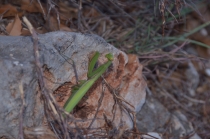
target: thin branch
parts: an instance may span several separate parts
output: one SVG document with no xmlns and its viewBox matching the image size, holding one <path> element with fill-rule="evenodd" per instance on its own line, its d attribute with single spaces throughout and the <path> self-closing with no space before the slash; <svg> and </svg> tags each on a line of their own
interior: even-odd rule
<svg viewBox="0 0 210 139">
<path fill-rule="evenodd" d="M 100 97 L 98 101 L 98 106 L 95 114 L 93 119 L 90 124 L 88 128 L 89 129 L 92 125 L 96 118 L 100 107 L 104 97 L 105 88 L 102 83 L 102 92 Z"/>
<path fill-rule="evenodd" d="M 41 0 L 37 0 L 40 6 L 44 16 L 45 21 L 46 19 L 46 14 L 40 1 Z"/>
<path fill-rule="evenodd" d="M 66 122 L 65 124 L 64 121 L 60 113 L 58 114 L 57 110 L 60 110 L 57 108 L 56 110 L 56 104 L 52 96 L 49 95 L 50 93 L 48 89 L 47 89 L 45 85 L 43 73 L 39 59 L 38 41 L 38 37 L 36 32 L 31 24 L 26 17 L 23 17 L 23 21 L 25 22 L 28 27 L 30 32 L 32 35 L 33 41 L 33 45 L 35 61 L 36 70 L 38 75 L 38 79 L 40 87 L 41 92 L 44 97 L 45 97 L 46 101 L 44 101 L 45 110 L 49 107 L 47 107 L 49 103 L 50 105 L 51 110 L 53 110 L 54 115 L 53 115 L 54 117 L 55 118 L 61 122 L 58 122 L 63 133 L 64 138 L 68 139 L 70 138 L 68 132 L 68 130 L 66 126 Z M 47 112 L 44 113 L 47 114 Z M 49 123 L 49 120 L 48 121 Z"/>
</svg>

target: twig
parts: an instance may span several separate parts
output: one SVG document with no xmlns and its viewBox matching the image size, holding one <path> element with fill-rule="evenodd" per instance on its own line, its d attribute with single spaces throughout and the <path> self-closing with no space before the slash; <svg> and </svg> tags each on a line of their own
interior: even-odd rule
<svg viewBox="0 0 210 139">
<path fill-rule="evenodd" d="M 135 23 L 136 21 L 133 17 L 129 16 L 131 15 L 126 12 L 116 4 L 113 2 L 115 1 L 109 0 L 114 6 L 124 14 L 126 15 Z M 129 20 L 128 21 L 132 24 L 130 25 L 135 25 Z"/>
<path fill-rule="evenodd" d="M 178 47 L 174 49 L 169 52 L 171 54 L 176 52 L 180 49 L 185 46 L 186 43 L 188 43 L 188 40 L 185 41 Z"/>
<path fill-rule="evenodd" d="M 143 58 L 147 58 L 150 59 L 148 58 L 154 59 L 166 57 L 169 57 L 170 59 L 171 54 L 174 54 L 175 53 L 183 47 L 185 46 L 185 44 L 189 41 L 184 41 L 180 46 L 174 49 L 169 52 L 160 54 L 161 55 L 157 55 L 145 56 L 140 56 L 138 57 L 142 59 Z"/>
<path fill-rule="evenodd" d="M 44 16 L 45 21 L 46 19 L 46 15 L 42 5 L 40 1 L 41 0 L 37 0 L 40 6 Z"/>
<path fill-rule="evenodd" d="M 159 88 L 161 88 L 161 93 L 169 98 L 178 105 L 184 110 L 189 113 L 197 117 L 201 116 L 199 114 L 192 111 L 188 109 L 177 100 L 170 94 L 164 89 L 162 88 L 160 84 L 161 83 L 159 83 L 155 80 L 154 80 L 156 84 L 157 84 Z"/>
<path fill-rule="evenodd" d="M 105 89 L 105 88 L 102 83 L 102 92 L 100 97 L 98 101 L 98 106 L 95 114 L 92 121 L 91 122 L 88 128 L 89 129 L 92 125 L 95 120 L 98 113 L 100 107 L 103 100 Z"/>
<path fill-rule="evenodd" d="M 63 135 L 66 139 L 70 139 L 66 125 L 66 123 L 64 123 L 63 119 L 59 113 L 58 115 L 56 108 L 55 101 L 53 101 L 53 97 L 49 95 L 50 93 L 48 89 L 46 88 L 44 80 L 43 72 L 41 66 L 41 64 L 39 60 L 38 41 L 38 37 L 36 33 L 36 32 L 31 24 L 26 17 L 23 17 L 23 21 L 25 22 L 28 27 L 30 32 L 32 35 L 33 41 L 33 45 L 35 61 L 36 70 L 38 75 L 38 79 L 40 87 L 41 92 L 42 94 L 45 98 L 47 102 L 44 101 L 45 111 L 47 108 L 48 104 L 50 104 L 50 106 L 54 113 L 54 116 L 55 118 L 60 120 L 59 124 L 62 130 L 64 135 Z M 54 105 L 52 104 L 53 102 L 54 104 Z M 47 112 L 44 113 L 47 114 Z"/>
<path fill-rule="evenodd" d="M 116 92 L 112 90 L 116 90 L 110 86 L 106 81 L 104 77 L 102 76 L 103 79 L 107 85 L 112 91 L 115 97 L 129 105 L 130 107 L 134 108 L 134 106 L 129 103 L 122 97 L 116 94 Z"/>
<path fill-rule="evenodd" d="M 102 76 L 101 76 L 108 87 L 110 91 L 111 92 L 112 92 L 113 97 L 115 101 L 115 103 L 117 103 L 120 108 L 121 114 L 121 119 L 122 117 L 122 111 L 126 112 L 131 119 L 134 125 L 133 126 L 133 131 L 137 133 L 139 132 L 137 128 L 136 121 L 136 119 L 135 112 L 129 108 L 127 105 L 129 105 L 130 107 L 134 109 L 134 106 L 133 106 L 129 103 L 122 97 L 120 96 L 116 93 L 114 88 L 107 83 L 105 78 Z M 114 120 L 114 116 L 116 115 L 112 114 L 114 115 L 112 121 Z M 115 106 L 115 105 L 116 104 L 112 105 Z M 128 104 L 126 105 L 124 104 Z M 134 134 L 133 136 L 135 136 Z"/>
<path fill-rule="evenodd" d="M 78 30 L 83 30 L 82 26 L 81 25 L 81 14 L 82 4 L 82 0 L 79 0 L 78 14 Z"/>
<path fill-rule="evenodd" d="M 52 128 L 58 139 L 60 139 L 60 137 L 59 137 L 57 132 L 55 128 L 54 129 L 54 125 L 50 122 L 50 124 Z"/>
<path fill-rule="evenodd" d="M 188 100 L 194 103 L 199 103 L 204 104 L 207 103 L 203 100 L 200 100 L 192 98 L 182 93 L 179 94 Z"/>
</svg>

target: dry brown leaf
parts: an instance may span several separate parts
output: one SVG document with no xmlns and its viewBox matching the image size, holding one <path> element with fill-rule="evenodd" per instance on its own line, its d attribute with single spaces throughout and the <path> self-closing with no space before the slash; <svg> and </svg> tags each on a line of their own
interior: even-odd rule
<svg viewBox="0 0 210 139">
<path fill-rule="evenodd" d="M 14 20 L 8 24 L 6 28 L 7 33 L 9 34 L 12 29 L 12 28 L 14 24 Z"/>
<path fill-rule="evenodd" d="M 56 17 L 52 16 L 50 16 L 49 20 L 50 21 L 45 23 L 49 25 L 48 26 L 51 31 L 55 31 L 59 30 L 59 25 Z"/>
<path fill-rule="evenodd" d="M 18 14 L 18 12 L 15 6 L 10 5 L 12 4 L 7 4 L 5 5 L 0 5 L 0 14 L 3 14 L 3 17 L 7 17 L 16 16 L 14 15 Z"/>
<path fill-rule="evenodd" d="M 14 20 L 12 21 L 14 22 L 9 23 L 6 28 L 7 31 L 10 36 L 19 36 L 21 33 L 22 25 L 21 24 L 21 20 L 20 20 L 18 15 L 16 15 Z"/>
</svg>

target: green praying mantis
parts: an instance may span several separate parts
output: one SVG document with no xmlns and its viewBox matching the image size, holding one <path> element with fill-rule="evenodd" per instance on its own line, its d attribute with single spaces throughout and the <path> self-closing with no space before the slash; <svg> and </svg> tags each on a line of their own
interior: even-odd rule
<svg viewBox="0 0 210 139">
<path fill-rule="evenodd" d="M 73 109 L 79 102 L 86 93 L 91 87 L 98 79 L 108 68 L 111 64 L 113 60 L 113 55 L 110 53 L 106 54 L 106 56 L 105 56 L 108 60 L 107 62 L 100 66 L 96 69 L 94 69 L 96 63 L 99 57 L 99 52 L 96 52 L 92 58 L 89 63 L 87 76 L 88 78 L 88 80 L 84 81 L 80 81 L 80 84 L 77 85 L 73 87 L 72 92 L 72 94 L 67 101 L 64 106 L 64 110 L 69 113 L 73 110 Z"/>
</svg>

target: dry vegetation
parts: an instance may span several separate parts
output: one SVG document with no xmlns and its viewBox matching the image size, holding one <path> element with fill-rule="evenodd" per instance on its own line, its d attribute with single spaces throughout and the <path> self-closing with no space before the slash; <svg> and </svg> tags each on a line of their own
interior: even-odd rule
<svg viewBox="0 0 210 139">
<path fill-rule="evenodd" d="M 138 1 L 132 0 L 108 0 L 104 1 L 96 0 L 80 0 L 76 1 L 52 0 L 19 0 L 15 1 L 9 0 L 0 0 L 0 27 L 1 35 L 6 35 L 17 36 L 21 35 L 25 36 L 31 34 L 22 20 L 23 15 L 27 17 L 38 33 L 45 33 L 58 30 L 97 34 L 105 39 L 116 47 L 127 53 L 133 53 L 138 55 L 141 63 L 145 66 L 144 73 L 149 88 L 155 97 L 170 111 L 177 109 L 183 112 L 192 123 L 197 133 L 203 138 L 210 138 L 210 94 L 209 90 L 210 78 L 209 71 L 210 65 L 209 61 L 210 55 L 210 36 L 208 35 L 210 32 L 210 11 L 209 1 L 187 0 L 142 0 Z M 54 125 L 56 132 L 61 138 L 67 134 L 63 119 L 59 119 Z M 76 136 L 75 132 L 84 134 L 84 129 L 73 129 L 70 136 Z M 166 130 L 163 134 L 166 138 L 170 136 Z M 111 136 L 107 134 L 103 137 Z M 197 4 L 202 2 L 204 4 Z"/>
</svg>

